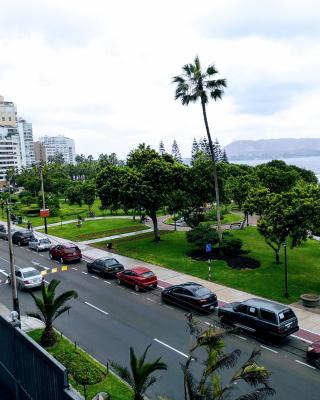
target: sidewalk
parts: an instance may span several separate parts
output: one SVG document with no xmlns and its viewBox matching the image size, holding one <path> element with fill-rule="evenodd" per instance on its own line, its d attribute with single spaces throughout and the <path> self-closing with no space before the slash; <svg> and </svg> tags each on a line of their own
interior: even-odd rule
<svg viewBox="0 0 320 400">
<path fill-rule="evenodd" d="M 26 316 L 22 316 L 21 319 L 21 329 L 26 332 L 29 331 L 42 328 L 44 327 L 44 323 L 41 321 L 35 318 Z M 10 320 L 9 316 L 11 311 L 7 307 L 0 303 L 0 315 L 8 321 Z"/>
<path fill-rule="evenodd" d="M 163 267 L 155 265 L 131 258 L 88 246 L 84 246 L 82 250 L 83 258 L 89 261 L 102 257 L 115 257 L 128 268 L 138 265 L 145 266 L 153 270 L 158 278 L 160 288 L 164 288 L 173 285 L 183 283 L 190 281 L 196 282 L 205 286 L 217 294 L 219 301 L 219 305 L 223 305 L 230 302 L 247 300 L 246 299 L 258 296 L 235 289 L 224 286 L 214 282 L 214 269 L 212 273 L 212 281 L 209 281 L 185 274 Z M 320 315 L 307 310 L 291 306 L 291 307 L 298 317 L 300 329 L 294 336 L 308 343 L 320 340 Z"/>
</svg>

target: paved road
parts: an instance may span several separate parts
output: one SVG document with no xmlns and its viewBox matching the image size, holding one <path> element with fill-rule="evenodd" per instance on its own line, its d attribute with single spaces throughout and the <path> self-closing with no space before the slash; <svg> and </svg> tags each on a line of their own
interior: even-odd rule
<svg viewBox="0 0 320 400">
<path fill-rule="evenodd" d="M 152 391 L 148 393 L 151 398 L 161 394 L 177 400 L 183 399 L 182 390 L 182 375 L 179 363 L 185 361 L 189 340 L 186 330 L 184 311 L 162 304 L 160 297 L 160 290 L 146 293 L 136 293 L 128 288 L 117 286 L 114 281 L 100 278 L 86 274 L 85 265 L 81 264 L 70 264 L 68 272 L 47 275 L 46 279 L 58 278 L 62 280 L 61 290 L 74 289 L 78 291 L 79 298 L 72 301 L 72 308 L 69 314 L 56 321 L 56 327 L 98 359 L 105 363 L 110 358 L 122 363 L 128 363 L 129 348 L 131 344 L 138 352 L 142 352 L 148 344 L 152 343 L 150 357 L 163 355 L 163 359 L 169 366 L 169 372 L 160 374 L 160 379 Z M 308 400 L 318 400 L 320 391 L 320 373 L 305 364 L 304 355 L 306 345 L 295 339 L 290 339 L 281 348 L 275 344 L 264 343 L 262 349 L 262 363 L 272 371 L 272 382 L 277 392 L 276 399 L 301 399 L 307 396 Z M 15 247 L 16 265 L 33 265 L 40 270 L 60 265 L 49 260 L 47 253 L 39 254 L 23 248 Z M 0 302 L 11 307 L 10 288 L 5 282 L 5 273 L 9 271 L 8 260 L 7 242 L 0 241 L 0 275 Z M 226 340 L 227 349 L 241 348 L 243 361 L 249 354 L 254 346 L 262 344 L 253 339 L 241 333 L 240 336 L 232 336 Z M 33 310 L 32 298 L 26 293 L 19 293 L 21 309 L 23 313 Z M 204 327 L 218 319 L 214 316 L 210 317 L 198 317 L 199 323 Z M 196 376 L 199 371 L 199 364 L 203 357 L 199 353 L 199 359 L 193 366 Z M 224 375 L 225 380 L 231 374 L 228 370 Z M 241 394 L 241 385 L 236 393 Z"/>
</svg>

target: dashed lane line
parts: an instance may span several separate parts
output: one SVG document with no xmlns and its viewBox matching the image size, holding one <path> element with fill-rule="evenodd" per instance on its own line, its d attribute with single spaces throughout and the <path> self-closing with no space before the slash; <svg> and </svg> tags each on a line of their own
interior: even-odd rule
<svg viewBox="0 0 320 400">
<path fill-rule="evenodd" d="M 236 335 L 233 335 L 241 339 L 242 340 L 246 341 L 248 339 L 242 336 L 234 334 Z"/>
<path fill-rule="evenodd" d="M 182 352 L 167 344 L 163 342 L 156 338 L 154 338 L 154 342 L 155 341 L 160 344 L 170 349 L 186 358 L 188 358 L 188 355 Z"/>
<path fill-rule="evenodd" d="M 85 304 L 86 304 L 90 307 L 91 307 L 96 310 L 106 315 L 109 315 L 109 313 L 95 306 L 88 302 L 85 302 Z"/>
<path fill-rule="evenodd" d="M 144 297 L 147 298 L 145 299 L 151 302 L 155 302 L 156 301 L 148 297 Z"/>
<path fill-rule="evenodd" d="M 311 369 L 316 370 L 316 368 L 299 360 L 295 360 L 295 362 L 296 362 L 307 367 Z"/>
<path fill-rule="evenodd" d="M 71 268 L 76 271 L 78 270 L 78 269 L 74 267 Z"/>
<path fill-rule="evenodd" d="M 111 282 L 104 280 L 102 281 L 106 283 L 110 285 L 111 285 Z"/>
<path fill-rule="evenodd" d="M 263 345 L 260 346 L 260 347 L 273 353 L 278 354 L 279 352 L 268 347 Z"/>
<path fill-rule="evenodd" d="M 46 270 L 50 270 L 50 268 L 42 265 L 42 264 L 39 263 L 35 261 L 31 261 L 32 263 L 33 264 L 42 268 Z"/>
<path fill-rule="evenodd" d="M 91 275 L 92 278 L 100 280 L 99 279 L 97 276 Z"/>
<path fill-rule="evenodd" d="M 82 275 L 83 274 L 87 275 L 89 273 L 82 271 Z"/>
<path fill-rule="evenodd" d="M 8 277 L 9 274 L 4 271 L 5 270 L 0 270 L 0 273 L 7 277 Z"/>
<path fill-rule="evenodd" d="M 296 335 L 291 335 L 291 337 L 293 337 L 302 341 L 309 344 L 312 344 L 313 342 L 309 340 L 303 338 Z"/>
</svg>

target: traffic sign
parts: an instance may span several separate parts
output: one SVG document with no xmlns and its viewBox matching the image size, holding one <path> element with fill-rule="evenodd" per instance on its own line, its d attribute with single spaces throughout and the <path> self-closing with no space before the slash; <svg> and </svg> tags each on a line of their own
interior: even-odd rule
<svg viewBox="0 0 320 400">
<path fill-rule="evenodd" d="M 211 243 L 207 243 L 205 247 L 206 252 L 208 253 L 212 251 L 212 247 Z"/>
</svg>

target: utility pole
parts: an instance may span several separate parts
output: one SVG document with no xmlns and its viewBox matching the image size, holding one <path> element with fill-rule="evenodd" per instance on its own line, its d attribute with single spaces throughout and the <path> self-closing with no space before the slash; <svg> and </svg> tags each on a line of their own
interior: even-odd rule
<svg viewBox="0 0 320 400">
<path fill-rule="evenodd" d="M 41 184 L 42 202 L 42 207 L 44 211 L 46 207 L 45 204 L 45 196 L 44 189 L 43 176 L 42 169 L 42 165 L 41 162 L 39 166 L 40 174 Z M 48 218 L 44 217 L 45 234 L 49 233 L 48 232 L 47 227 L 47 219 Z"/>
<path fill-rule="evenodd" d="M 13 306 L 13 310 L 17 312 L 18 314 L 18 318 L 20 321 L 20 313 L 18 296 L 17 289 L 17 285 L 15 271 L 15 262 L 13 250 L 12 239 L 11 231 L 10 210 L 10 202 L 8 197 L 7 202 L 7 231 L 8 235 L 9 253 L 10 260 L 11 282 L 12 294 Z M 9 185 L 9 189 L 10 191 L 10 187 Z"/>
<path fill-rule="evenodd" d="M 285 241 L 283 245 L 284 247 L 285 264 L 285 290 L 284 295 L 287 299 L 289 297 L 288 288 L 288 279 L 287 262 L 287 244 Z"/>
</svg>

